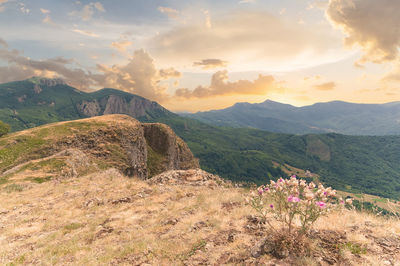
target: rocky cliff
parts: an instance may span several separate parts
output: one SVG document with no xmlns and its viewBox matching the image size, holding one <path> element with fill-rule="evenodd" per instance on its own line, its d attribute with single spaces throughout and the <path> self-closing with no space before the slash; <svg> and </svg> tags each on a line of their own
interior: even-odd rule
<svg viewBox="0 0 400 266">
<path fill-rule="evenodd" d="M 112 94 L 114 93 L 110 89 L 108 95 L 103 97 L 91 100 L 85 100 L 76 104 L 77 110 L 85 116 L 91 117 L 95 116 L 111 114 L 125 114 L 135 118 L 140 118 L 148 116 L 146 115 L 154 116 L 155 113 L 164 113 L 169 112 L 158 104 L 149 100 L 139 97 L 125 97 L 121 95 Z"/>
<path fill-rule="evenodd" d="M 143 124 L 126 115 L 109 115 L 99 117 L 84 119 L 72 122 L 62 122 L 39 127 L 15 133 L 0 139 L 0 179 L 4 179 L 5 182 L 11 180 L 24 180 L 34 178 L 50 178 L 64 176 L 80 176 L 103 169 L 115 168 L 125 175 L 146 178 L 168 170 L 198 168 L 199 164 L 187 146 L 169 127 L 162 124 Z"/>
</svg>

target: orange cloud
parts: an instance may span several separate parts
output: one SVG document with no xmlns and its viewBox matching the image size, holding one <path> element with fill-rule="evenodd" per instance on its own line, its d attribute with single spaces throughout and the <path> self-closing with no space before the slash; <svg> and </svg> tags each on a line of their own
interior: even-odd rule
<svg viewBox="0 0 400 266">
<path fill-rule="evenodd" d="M 75 61 L 60 57 L 43 60 L 33 60 L 24 56 L 18 50 L 8 50 L 6 42 L 0 39 L 0 61 L 8 62 L 8 66 L 0 66 L 0 82 L 6 82 L 25 79 L 34 76 L 59 77 L 63 78 L 68 84 L 82 90 L 91 90 L 101 87 L 110 87 L 137 94 L 152 100 L 165 101 L 170 97 L 165 92 L 167 88 L 160 83 L 163 80 L 180 77 L 180 73 L 172 68 L 158 70 L 155 66 L 154 60 L 148 53 L 143 50 L 136 50 L 126 65 L 114 65 L 110 66 L 99 64 L 97 66 L 98 73 L 93 73 L 87 70 L 70 67 Z"/>
<path fill-rule="evenodd" d="M 174 19 L 178 18 L 179 14 L 179 11 L 175 9 L 168 7 L 164 7 L 160 6 L 159 8 L 158 6 L 158 10 L 162 13 L 166 14 L 169 18 Z"/>
<path fill-rule="evenodd" d="M 73 32 L 83 35 L 96 38 L 100 36 L 99 35 L 90 31 L 83 30 L 77 29 L 72 29 Z"/>
<path fill-rule="evenodd" d="M 116 42 L 112 42 L 111 47 L 114 48 L 120 52 L 120 53 L 125 55 L 127 51 L 128 47 L 130 47 L 133 43 L 131 41 L 125 40 L 121 40 L 123 41 Z"/>
<path fill-rule="evenodd" d="M 179 78 L 183 75 L 178 71 L 171 67 L 171 68 L 164 69 L 160 69 L 159 72 L 159 74 L 162 79 Z"/>
<path fill-rule="evenodd" d="M 222 67 L 226 67 L 227 66 L 227 62 L 220 59 L 203 59 L 203 60 L 196 62 L 193 63 L 193 66 L 203 67 L 201 68 L 205 69 L 210 69 Z"/>
<path fill-rule="evenodd" d="M 387 61 L 392 61 L 398 58 L 400 43 L 400 17 L 398 13 L 400 9 L 400 1 L 396 0 L 384 0 L 380 1 L 374 0 L 331 0 L 326 11 L 327 16 L 333 25 L 342 29 L 346 35 L 345 44 L 351 47 L 357 45 L 362 48 L 363 54 L 359 63 L 365 63 L 369 61 L 377 63 L 381 63 Z"/>
<path fill-rule="evenodd" d="M 193 90 L 190 90 L 186 88 L 181 88 L 175 91 L 175 95 L 179 97 L 190 98 L 205 98 L 214 96 L 231 95 L 263 95 L 272 92 L 283 91 L 283 88 L 279 87 L 276 83 L 274 77 L 269 75 L 259 75 L 257 79 L 253 81 L 244 80 L 240 80 L 235 82 L 228 82 L 228 73 L 225 69 L 224 71 L 218 71 L 212 76 L 210 85 L 206 87 L 202 86 L 199 86 Z"/>
<path fill-rule="evenodd" d="M 336 87 L 336 83 L 334 82 L 325 82 L 327 83 L 318 84 L 313 86 L 315 89 L 325 91 L 334 90 Z"/>
<path fill-rule="evenodd" d="M 110 87 L 137 94 L 152 100 L 156 100 L 161 102 L 166 100 L 170 97 L 166 92 L 167 87 L 163 86 L 161 83 L 162 80 L 179 77 L 180 73 L 172 68 L 159 70 L 155 67 L 154 59 L 145 51 L 143 49 L 139 50 L 136 50 L 126 65 L 118 65 L 108 66 L 100 64 L 97 65 L 97 70 L 102 73 L 90 75 L 91 79 L 98 85 L 105 87 Z"/>
</svg>

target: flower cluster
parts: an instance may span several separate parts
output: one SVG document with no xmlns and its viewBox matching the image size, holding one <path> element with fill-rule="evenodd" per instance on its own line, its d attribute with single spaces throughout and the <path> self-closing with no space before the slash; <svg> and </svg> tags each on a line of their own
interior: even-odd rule
<svg viewBox="0 0 400 266">
<path fill-rule="evenodd" d="M 336 191 L 330 187 L 326 188 L 321 184 L 317 185 L 313 182 L 308 183 L 304 180 L 298 179 L 295 175 L 288 179 L 281 178 L 276 181 L 271 181 L 269 185 L 260 186 L 257 190 L 252 192 L 251 196 L 248 200 L 252 207 L 257 210 L 270 226 L 274 229 L 268 219 L 271 213 L 280 223 L 284 224 L 290 235 L 297 223 L 300 226 L 299 231 L 304 234 L 310 229 L 312 225 L 321 215 L 325 214 L 335 207 L 347 204 L 351 204 L 351 199 L 344 200 L 340 198 L 336 198 Z"/>
</svg>

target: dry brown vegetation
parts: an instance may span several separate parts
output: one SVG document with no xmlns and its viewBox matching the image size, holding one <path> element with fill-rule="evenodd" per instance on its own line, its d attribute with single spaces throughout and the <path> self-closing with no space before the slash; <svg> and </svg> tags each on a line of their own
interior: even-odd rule
<svg viewBox="0 0 400 266">
<path fill-rule="evenodd" d="M 347 265 L 400 265 L 400 221 L 347 210 L 332 213 L 318 221 L 309 237 L 310 250 L 307 256 L 278 259 L 269 254 L 254 255 L 254 248 L 260 240 L 269 235 L 267 229 L 254 215 L 254 211 L 244 203 L 249 189 L 233 187 L 200 170 L 172 171 L 148 181 L 123 176 L 116 170 L 111 169 L 76 178 L 66 178 L 52 179 L 42 183 L 26 182 L 19 184 L 9 183 L 0 185 L 0 265 L 50 265 L 137 265 L 147 263 L 153 265 L 219 265 L 223 264 L 318 265 L 340 264 Z"/>
</svg>

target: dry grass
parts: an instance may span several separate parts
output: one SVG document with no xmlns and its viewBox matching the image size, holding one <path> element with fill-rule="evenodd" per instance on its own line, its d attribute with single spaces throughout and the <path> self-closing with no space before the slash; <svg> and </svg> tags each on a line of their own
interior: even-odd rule
<svg viewBox="0 0 400 266">
<path fill-rule="evenodd" d="M 248 216 L 254 214 L 253 210 L 244 204 L 245 189 L 238 188 L 159 184 L 151 185 L 142 180 L 125 178 L 115 170 L 108 170 L 103 172 L 82 177 L 59 180 L 55 179 L 41 184 L 33 183 L 21 190 L 7 191 L 0 185 L 0 264 L 27 264 L 84 265 L 135 264 L 148 263 L 157 265 L 236 264 L 280 263 L 267 255 L 256 259 L 251 257 L 250 250 L 262 235 L 257 234 L 261 231 L 249 229 Z M 395 245 L 400 233 L 400 221 L 381 218 L 352 211 L 344 211 L 322 218 L 316 225 L 317 230 L 329 230 L 346 233 L 349 244 L 340 248 L 344 256 L 356 264 L 379 264 L 399 260 L 400 256 L 383 249 L 377 242 L 386 240 Z M 318 265 L 318 258 L 294 258 L 291 262 L 300 265 Z M 358 246 L 367 248 L 366 254 L 353 254 Z"/>
</svg>

